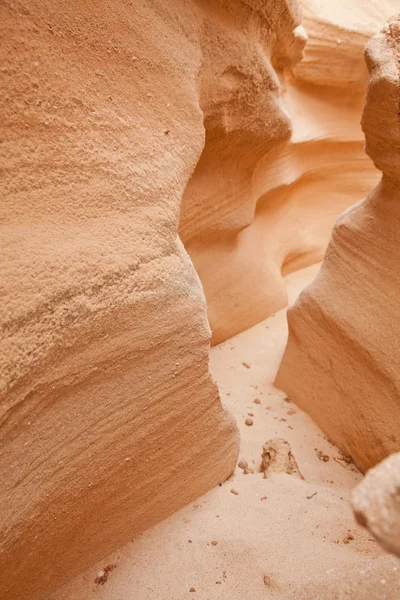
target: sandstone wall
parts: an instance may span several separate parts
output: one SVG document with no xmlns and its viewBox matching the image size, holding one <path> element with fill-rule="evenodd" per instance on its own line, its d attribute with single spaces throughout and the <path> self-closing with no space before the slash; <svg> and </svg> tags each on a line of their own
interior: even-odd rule
<svg viewBox="0 0 400 600">
<path fill-rule="evenodd" d="M 208 371 L 209 330 L 204 297 L 199 279 L 177 235 L 181 196 L 203 148 L 204 133 L 196 81 L 201 61 L 199 8 L 185 1 L 113 2 L 16 1 L 1 3 L 1 161 L 4 172 L 1 207 L 1 320 L 0 564 L 1 568 L 0 597 L 9 600 L 39 599 L 89 564 L 227 478 L 233 470 L 238 450 L 238 434 L 232 418 L 222 409 L 217 388 Z"/>
<path fill-rule="evenodd" d="M 400 448 L 400 380 L 397 342 L 400 334 L 398 314 L 398 292 L 400 285 L 400 248 L 399 243 L 400 221 L 400 121 L 399 116 L 400 94 L 400 34 L 399 19 L 393 18 L 381 33 L 367 45 L 366 56 L 370 79 L 362 121 L 362 125 L 366 138 L 366 151 L 383 174 L 381 182 L 365 200 L 343 214 L 336 224 L 321 271 L 312 285 L 304 291 L 288 315 L 290 333 L 288 343 L 277 378 L 277 385 L 283 389 L 318 422 L 331 439 L 352 456 L 359 467 L 365 470 Z"/>
<path fill-rule="evenodd" d="M 303 0 L 304 26 L 309 36 L 303 60 L 299 62 L 305 40 L 304 30 L 299 26 L 300 16 L 293 2 L 280 2 L 289 17 L 282 19 L 275 2 L 229 2 L 230 13 L 224 10 L 228 2 L 204 2 L 200 4 L 208 9 L 202 41 L 206 48 L 202 62 L 200 104 L 203 111 L 206 134 L 205 148 L 183 198 L 180 226 L 180 234 L 199 274 L 206 294 L 213 343 L 217 343 L 255 324 L 288 304 L 285 275 L 322 259 L 334 222 L 342 211 L 366 195 L 379 179 L 379 174 L 363 151 L 364 141 L 359 126 L 367 75 L 363 57 L 364 46 L 370 36 L 378 32 L 388 17 L 395 11 L 397 0 L 350 3 L 346 0 Z M 279 34 L 276 43 L 268 33 L 271 29 Z M 230 52 L 218 51 L 228 47 Z"/>
</svg>

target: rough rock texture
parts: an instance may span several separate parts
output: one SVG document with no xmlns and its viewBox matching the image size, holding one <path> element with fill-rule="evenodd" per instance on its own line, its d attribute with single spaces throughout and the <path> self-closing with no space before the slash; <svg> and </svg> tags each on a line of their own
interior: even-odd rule
<svg viewBox="0 0 400 600">
<path fill-rule="evenodd" d="M 1 161 L 4 172 L 1 206 L 1 321 L 0 567 L 0 597 L 9 600 L 34 600 L 56 588 L 78 571 L 228 477 L 235 465 L 239 438 L 232 418 L 222 409 L 217 388 L 208 370 L 209 329 L 201 284 L 177 234 L 181 195 L 200 155 L 204 139 L 197 81 L 201 58 L 200 37 L 201 15 L 196 6 L 183 0 L 142 2 L 16 1 L 1 2 Z"/>
<path fill-rule="evenodd" d="M 362 125 L 366 138 L 366 150 L 383 174 L 381 182 L 365 200 L 343 214 L 336 224 L 321 271 L 312 285 L 303 292 L 289 313 L 289 340 L 277 378 L 277 385 L 286 391 L 296 403 L 310 413 L 334 442 L 351 455 L 361 469 L 365 470 L 400 448 L 400 374 L 398 366 L 398 339 L 400 335 L 398 312 L 398 293 L 400 285 L 400 248 L 399 244 L 400 220 L 400 30 L 398 18 L 393 18 L 381 33 L 367 45 L 366 56 L 370 79 L 362 121 Z"/>
<path fill-rule="evenodd" d="M 200 104 L 205 116 L 206 140 L 204 151 L 184 194 L 179 232 L 201 278 L 206 294 L 213 343 L 217 343 L 255 324 L 287 304 L 286 274 L 322 259 L 336 218 L 346 208 L 365 196 L 378 181 L 379 174 L 363 150 L 364 142 L 359 123 L 367 77 L 363 54 L 366 41 L 381 29 L 386 19 L 394 13 L 399 0 L 371 0 L 367 3 L 350 3 L 346 0 L 304 0 L 305 28 L 309 34 L 304 60 L 298 63 L 306 37 L 294 2 L 263 1 L 229 2 L 200 2 L 208 10 L 202 39 L 206 47 L 202 64 Z M 278 40 L 268 34 L 271 29 L 277 32 Z M 230 14 L 223 10 L 229 4 Z"/>
<path fill-rule="evenodd" d="M 296 460 L 293 454 L 289 443 L 285 440 L 281 438 L 275 438 L 270 440 L 263 445 L 262 460 L 260 470 L 264 475 L 265 480 L 273 473 L 284 473 L 297 476 L 304 480 Z"/>
<path fill-rule="evenodd" d="M 385 549 L 400 556 L 400 453 L 391 456 L 369 471 L 364 479 L 353 492 L 352 505 L 357 521 L 368 529 Z"/>
</svg>

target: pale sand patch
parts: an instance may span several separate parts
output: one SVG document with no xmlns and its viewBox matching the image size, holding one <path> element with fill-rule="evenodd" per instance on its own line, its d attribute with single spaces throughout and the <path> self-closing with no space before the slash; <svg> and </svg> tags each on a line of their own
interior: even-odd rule
<svg viewBox="0 0 400 600">
<path fill-rule="evenodd" d="M 286 311 L 281 311 L 260 324 L 213 348 L 211 352 L 211 370 L 220 387 L 222 399 L 237 419 L 242 438 L 240 455 L 255 472 L 245 475 L 239 467 L 229 480 L 89 569 L 51 596 L 52 600 L 180 600 L 187 598 L 241 600 L 285 596 L 300 586 L 323 582 L 326 587 L 321 599 L 326 599 L 330 579 L 334 584 L 345 572 L 370 572 L 371 560 L 384 554 L 367 532 L 356 524 L 348 502 L 350 490 L 362 477 L 351 464 L 334 461 L 341 455 L 308 416 L 284 399 L 284 395 L 272 385 L 287 337 Z M 260 472 L 262 445 L 272 438 L 282 438 L 288 441 L 305 481 L 294 475 L 273 474 L 265 480 Z M 291 299 L 315 276 L 317 265 L 287 277 Z M 117 567 L 110 572 L 104 584 L 94 583 L 98 573 L 114 563 Z M 306 598 L 317 598 L 316 587 L 304 592 Z M 250 411 L 254 425 L 244 425 Z M 318 451 L 329 460 L 318 458 Z M 294 591 L 294 597 L 300 597 L 300 591 Z"/>
</svg>

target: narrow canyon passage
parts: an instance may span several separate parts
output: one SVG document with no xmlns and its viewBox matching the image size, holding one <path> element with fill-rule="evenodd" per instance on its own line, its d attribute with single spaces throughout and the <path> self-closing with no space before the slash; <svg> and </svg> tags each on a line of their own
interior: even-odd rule
<svg viewBox="0 0 400 600">
<path fill-rule="evenodd" d="M 91 0 L 57 3 L 53 0 L 5 0 L 0 3 L 0 29 L 2 36 L 0 154 L 4 174 L 0 214 L 0 600 L 262 600 L 400 600 L 400 578 L 400 547 L 400 393 L 398 293 L 400 286 L 400 31 L 399 0 L 172 0 Z"/>
<path fill-rule="evenodd" d="M 294 405 L 272 385 L 287 338 L 286 310 L 282 310 L 254 327 L 211 349 L 211 371 L 218 384 L 223 402 L 236 418 L 241 434 L 240 456 L 254 472 L 246 474 L 237 465 L 234 475 L 225 482 L 91 568 L 51 596 L 51 600 L 109 600 L 137 598 L 144 600 L 164 599 L 183 600 L 189 598 L 243 600 L 266 598 L 285 598 L 293 592 L 293 598 L 316 598 L 315 591 L 300 590 L 308 584 L 333 586 L 332 596 L 324 594 L 323 599 L 335 598 L 335 582 L 343 586 L 347 571 L 358 591 L 365 585 L 365 600 L 371 600 L 369 584 L 380 581 L 385 570 L 395 575 L 400 563 L 397 559 L 386 556 L 367 531 L 356 524 L 349 502 L 350 491 L 362 477 L 352 463 L 347 463 L 340 451 L 330 443 L 311 419 Z M 288 441 L 304 479 L 285 473 L 271 473 L 266 479 L 260 471 L 263 444 L 274 437 Z M 299 291 L 313 279 L 319 267 L 315 265 L 287 277 L 289 296 L 292 303 Z M 382 569 L 370 561 L 381 556 L 384 563 Z M 394 594 L 397 584 L 386 577 Z M 251 419 L 254 425 L 246 425 L 246 419 Z M 100 578 L 107 571 L 106 582 Z"/>
</svg>

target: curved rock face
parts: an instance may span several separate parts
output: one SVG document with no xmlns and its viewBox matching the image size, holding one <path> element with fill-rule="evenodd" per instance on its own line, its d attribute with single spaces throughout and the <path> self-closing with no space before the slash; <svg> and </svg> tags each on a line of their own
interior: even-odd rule
<svg viewBox="0 0 400 600">
<path fill-rule="evenodd" d="M 223 410 L 208 368 L 209 328 L 201 283 L 178 237 L 179 207 L 184 193 L 180 231 L 202 278 L 208 298 L 215 342 L 252 324 L 287 302 L 282 274 L 319 259 L 333 219 L 374 176 L 367 160 L 356 158 L 349 172 L 363 174 L 361 184 L 341 167 L 345 156 L 357 157 L 360 141 L 350 129 L 357 100 L 346 94 L 314 89 L 304 74 L 293 84 L 288 73 L 301 57 L 305 39 L 297 3 L 290 0 L 190 0 L 97 3 L 9 0 L 1 4 L 2 52 L 2 162 L 5 172 L 1 222 L 2 344 L 1 350 L 0 561 L 2 572 L 0 596 L 11 600 L 38 599 L 91 563 L 226 478 L 234 468 L 239 438 L 231 417 Z M 329 199 L 322 194 L 331 175 L 341 182 Z M 334 207 L 326 218 L 326 203 Z M 293 125 L 284 106 L 295 116 Z"/>
<path fill-rule="evenodd" d="M 366 56 L 370 79 L 362 121 L 366 139 L 366 150 L 383 174 L 381 182 L 365 200 L 343 214 L 336 224 L 321 271 L 311 286 L 304 291 L 288 315 L 290 333 L 288 343 L 277 378 L 276 383 L 316 420 L 332 440 L 351 455 L 359 467 L 365 470 L 400 448 L 400 380 L 397 345 L 400 329 L 397 312 L 400 281 L 400 247 L 398 242 L 400 227 L 400 125 L 399 116 L 400 94 L 400 30 L 398 18 L 393 18 L 381 33 L 367 45 Z"/>
<path fill-rule="evenodd" d="M 111 3 L 35 1 L 15 1 L 1 4 L 2 54 L 2 159 L 5 175 L 2 197 L 1 270 L 1 374 L 0 533 L 1 597 L 10 600 L 33 600 L 45 595 L 92 562 L 227 478 L 233 470 L 238 450 L 238 434 L 232 418 L 222 409 L 217 388 L 208 370 L 209 329 L 200 281 L 177 235 L 180 199 L 201 152 L 205 135 L 198 100 L 197 79 L 201 58 L 199 39 L 201 22 L 199 8 L 184 1 L 131 3 L 115 0 Z"/>
<path fill-rule="evenodd" d="M 200 4 L 206 11 L 202 40 L 205 55 L 202 62 L 200 104 L 204 114 L 206 141 L 202 155 L 184 194 L 179 232 L 204 286 L 214 343 L 218 343 L 262 320 L 287 304 L 285 275 L 322 259 L 336 218 L 345 209 L 366 195 L 378 181 L 380 175 L 364 152 L 364 142 L 359 123 L 367 77 L 363 54 L 366 41 L 381 28 L 386 18 L 393 14 L 398 0 L 372 1 L 355 7 L 346 0 L 304 1 L 305 28 L 309 34 L 304 60 L 300 61 L 306 39 L 295 2 L 261 2 L 254 0 L 235 2 L 216 2 L 203 0 Z"/>
</svg>

